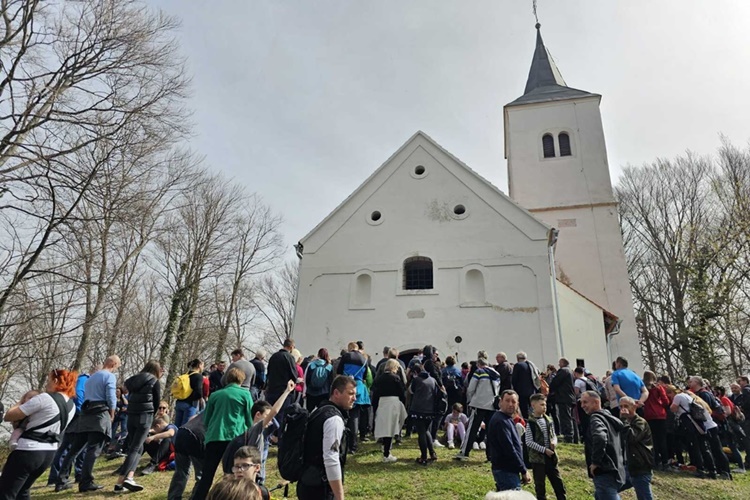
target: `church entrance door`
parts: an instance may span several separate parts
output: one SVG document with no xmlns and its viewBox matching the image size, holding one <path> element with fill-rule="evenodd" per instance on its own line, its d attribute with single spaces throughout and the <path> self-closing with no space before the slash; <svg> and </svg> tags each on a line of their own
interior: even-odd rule
<svg viewBox="0 0 750 500">
<path fill-rule="evenodd" d="M 404 362 L 404 364 L 408 367 L 409 363 L 418 352 L 418 349 L 407 349 L 409 350 L 401 351 L 399 354 L 399 359 Z"/>
</svg>

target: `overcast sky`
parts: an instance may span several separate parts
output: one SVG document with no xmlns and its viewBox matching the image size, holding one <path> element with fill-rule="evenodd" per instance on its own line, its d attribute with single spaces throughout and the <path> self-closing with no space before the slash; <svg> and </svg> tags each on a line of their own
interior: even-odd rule
<svg viewBox="0 0 750 500">
<path fill-rule="evenodd" d="M 208 164 L 256 192 L 285 219 L 282 231 L 289 246 L 299 240 L 342 201 L 415 132 L 421 130 L 507 193 L 506 169 L 502 138 L 502 106 L 522 94 L 536 41 L 530 0 L 325 0 L 214 0 L 207 2 L 176 0 L 150 0 L 151 4 L 182 19 L 180 38 L 193 80 L 194 150 L 205 156 Z M 738 145 L 748 144 L 750 132 L 750 1 L 654 0 L 538 0 L 543 37 L 569 86 L 603 95 L 601 109 L 614 182 L 623 166 L 640 164 L 689 150 L 706 155 L 716 150 L 721 132 Z"/>
</svg>

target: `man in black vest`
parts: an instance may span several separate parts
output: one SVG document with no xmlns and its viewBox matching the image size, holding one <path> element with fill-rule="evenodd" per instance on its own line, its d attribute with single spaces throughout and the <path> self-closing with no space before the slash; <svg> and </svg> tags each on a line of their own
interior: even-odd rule
<svg viewBox="0 0 750 500">
<path fill-rule="evenodd" d="M 310 415 L 304 439 L 304 458 L 305 468 L 301 478 L 297 484 L 297 495 L 300 500 L 344 500 L 344 466 L 346 459 L 346 446 L 344 442 L 345 420 L 348 412 L 354 405 L 356 394 L 356 382 L 351 376 L 339 375 L 333 381 L 329 400 L 323 403 Z"/>
</svg>

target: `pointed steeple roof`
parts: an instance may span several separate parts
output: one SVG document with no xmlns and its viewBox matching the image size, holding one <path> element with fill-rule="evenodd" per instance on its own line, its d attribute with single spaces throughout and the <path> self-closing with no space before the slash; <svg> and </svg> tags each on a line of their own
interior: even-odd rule
<svg viewBox="0 0 750 500">
<path fill-rule="evenodd" d="M 507 105 L 512 105 L 559 100 L 598 95 L 568 87 L 548 50 L 544 44 L 540 30 L 541 26 L 538 22 L 535 26 L 537 31 L 536 40 L 536 46 L 524 93 L 525 94 Z"/>
</svg>

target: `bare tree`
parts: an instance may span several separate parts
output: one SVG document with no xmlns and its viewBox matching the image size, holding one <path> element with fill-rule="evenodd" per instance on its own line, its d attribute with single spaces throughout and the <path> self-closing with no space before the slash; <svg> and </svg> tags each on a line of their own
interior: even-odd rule
<svg viewBox="0 0 750 500">
<path fill-rule="evenodd" d="M 160 351 L 159 360 L 168 370 L 167 384 L 171 383 L 180 361 L 197 353 L 185 352 L 183 348 L 186 342 L 201 298 L 201 288 L 207 278 L 225 273 L 234 257 L 231 253 L 234 221 L 245 200 L 243 190 L 217 175 L 204 173 L 183 196 L 178 207 L 170 217 L 168 229 L 158 243 L 162 275 L 170 285 L 172 295 L 169 318 L 165 333 L 165 339 Z"/>
<path fill-rule="evenodd" d="M 261 313 L 267 321 L 268 333 L 265 343 L 271 345 L 280 345 L 285 339 L 290 337 L 294 314 L 295 302 L 299 276 L 299 265 L 296 261 L 287 263 L 282 268 L 272 275 L 265 278 L 259 286 L 259 299 L 256 303 Z"/>
<path fill-rule="evenodd" d="M 746 266 L 750 239 L 747 235 L 748 217 L 745 209 L 750 201 L 747 168 L 750 163 L 750 154 L 745 154 L 725 143 L 718 155 L 718 161 L 689 154 L 672 160 L 658 160 L 652 164 L 625 170 L 616 192 L 620 201 L 621 221 L 643 354 L 649 367 L 677 377 L 689 374 L 699 374 L 717 380 L 726 375 L 726 360 L 730 358 L 735 373 L 741 364 L 738 358 L 745 348 L 744 340 L 747 326 L 742 324 L 741 311 L 746 310 L 747 298 L 743 291 L 748 285 Z"/>
<path fill-rule="evenodd" d="M 240 309 L 247 306 L 252 307 L 252 300 L 244 300 L 243 293 L 252 293 L 252 288 L 245 286 L 254 277 L 267 272 L 279 257 L 282 249 L 279 228 L 282 219 L 274 213 L 254 194 L 248 198 L 233 224 L 236 230 L 233 240 L 234 247 L 232 251 L 234 254 L 231 273 L 225 276 L 221 275 L 216 277 L 214 288 L 217 314 L 220 322 L 220 328 L 217 336 L 214 359 L 219 359 L 225 354 L 227 339 L 233 326 L 238 331 L 242 326 Z"/>
<path fill-rule="evenodd" d="M 4 0 L 1 5 L 0 44 L 0 164 L 0 192 L 3 202 L 0 206 L 0 240 L 14 242 L 2 249 L 0 276 L 0 319 L 14 289 L 24 280 L 41 271 L 38 266 L 43 251 L 59 242 L 57 232 L 62 224 L 77 216 L 76 211 L 100 170 L 123 145 L 152 144 L 184 132 L 187 121 L 181 102 L 186 94 L 182 59 L 177 56 L 173 32 L 176 21 L 137 2 L 125 0 L 92 0 L 52 3 L 29 0 Z M 19 221 L 24 221 L 25 231 L 16 230 Z"/>
</svg>

